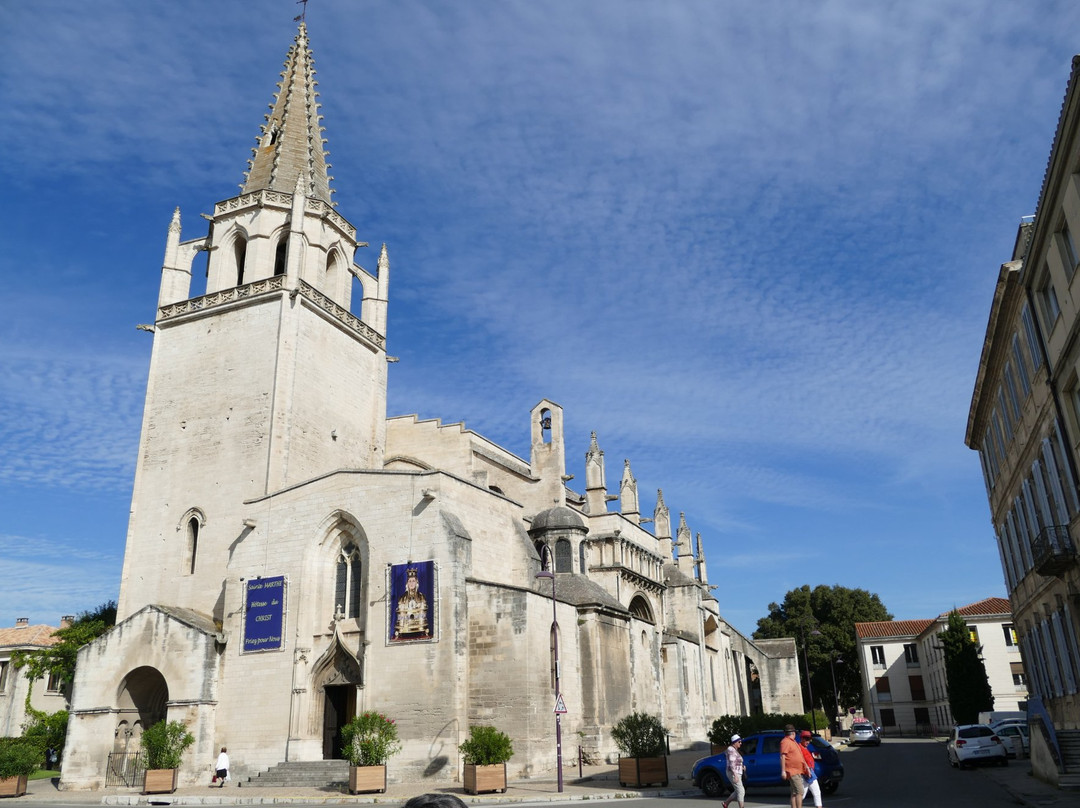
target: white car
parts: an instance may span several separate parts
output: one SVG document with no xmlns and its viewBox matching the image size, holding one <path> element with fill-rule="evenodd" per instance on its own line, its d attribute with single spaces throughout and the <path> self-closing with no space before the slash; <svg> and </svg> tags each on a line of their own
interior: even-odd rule
<svg viewBox="0 0 1080 808">
<path fill-rule="evenodd" d="M 990 727 L 1003 741 L 1010 757 L 1016 756 L 1013 740 L 1018 737 L 1025 757 L 1030 755 L 1029 727 L 1026 723 L 1004 722 Z"/>
<path fill-rule="evenodd" d="M 970 764 L 983 763 L 993 763 L 1004 766 L 1008 764 L 1008 752 L 1001 738 L 993 729 L 983 724 L 955 725 L 945 746 L 949 763 L 954 767 L 962 768 Z"/>
</svg>

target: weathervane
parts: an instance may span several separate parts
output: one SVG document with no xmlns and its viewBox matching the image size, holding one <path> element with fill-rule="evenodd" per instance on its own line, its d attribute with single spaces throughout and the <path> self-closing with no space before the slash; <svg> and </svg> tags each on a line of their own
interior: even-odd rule
<svg viewBox="0 0 1080 808">
<path fill-rule="evenodd" d="M 304 6 L 301 14 L 294 18 L 294 21 L 306 22 L 306 8 L 308 0 L 297 0 L 297 4 Z"/>
</svg>

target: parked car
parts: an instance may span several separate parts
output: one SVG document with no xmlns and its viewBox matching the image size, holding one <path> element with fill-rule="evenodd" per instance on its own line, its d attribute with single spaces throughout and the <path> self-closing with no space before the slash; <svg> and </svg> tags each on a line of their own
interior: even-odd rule
<svg viewBox="0 0 1080 808">
<path fill-rule="evenodd" d="M 1025 758 L 1030 755 L 1029 728 L 1027 724 L 1010 721 L 1006 721 L 1000 724 L 991 726 L 992 730 L 1001 738 L 1005 745 L 1009 757 L 1015 757 L 1016 753 L 1011 739 L 1019 738 Z"/>
<path fill-rule="evenodd" d="M 984 763 L 993 763 L 1005 766 L 1008 762 L 1008 752 L 1000 737 L 988 726 L 981 724 L 955 725 L 946 744 L 947 758 L 951 766 L 962 768 L 969 764 Z"/>
<path fill-rule="evenodd" d="M 784 734 L 782 730 L 760 732 L 744 737 L 740 751 L 744 760 L 744 781 L 748 788 L 779 786 L 787 786 L 781 775 L 779 747 Z M 819 736 L 813 736 L 810 747 L 815 761 L 815 772 L 820 781 L 823 794 L 831 794 L 836 791 L 844 775 L 844 769 L 838 753 L 829 743 Z M 697 760 L 692 770 L 692 780 L 708 797 L 719 797 L 732 789 L 726 775 L 726 755 L 721 753 Z"/>
<path fill-rule="evenodd" d="M 869 722 L 855 722 L 850 732 L 848 741 L 849 745 L 855 745 L 862 744 L 880 746 L 881 742 L 880 733 L 876 726 Z"/>
</svg>

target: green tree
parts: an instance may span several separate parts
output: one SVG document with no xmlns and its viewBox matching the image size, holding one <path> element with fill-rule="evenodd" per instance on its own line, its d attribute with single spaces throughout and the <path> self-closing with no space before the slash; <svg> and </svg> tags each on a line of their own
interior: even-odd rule
<svg viewBox="0 0 1080 808">
<path fill-rule="evenodd" d="M 90 611 L 80 613 L 68 627 L 57 630 L 54 635 L 59 641 L 50 647 L 29 651 L 17 651 L 12 654 L 12 663 L 17 668 L 26 668 L 26 675 L 31 682 L 54 675 L 68 686 L 73 681 L 78 652 L 80 648 L 97 638 L 115 624 L 116 610 L 116 601 L 109 601 Z"/>
<path fill-rule="evenodd" d="M 813 587 L 805 585 L 786 593 L 782 604 L 769 603 L 769 615 L 760 619 L 753 637 L 759 639 L 795 638 L 800 668 L 808 666 L 813 690 L 815 706 L 820 706 L 830 718 L 835 718 L 833 675 L 842 708 L 862 704 L 862 686 L 854 626 L 856 622 L 888 621 L 894 619 L 877 595 L 863 589 L 821 585 Z M 809 704 L 804 671 L 801 683 L 805 701 Z"/>
<path fill-rule="evenodd" d="M 955 610 L 949 614 L 947 627 L 937 635 L 944 654 L 949 705 L 954 719 L 958 724 L 977 723 L 980 711 L 992 711 L 994 700 L 981 654 L 982 648 L 976 644 L 962 616 Z"/>
<path fill-rule="evenodd" d="M 17 651 L 12 654 L 12 663 L 17 668 L 25 668 L 27 677 L 30 681 L 25 702 L 27 718 L 23 726 L 23 735 L 44 749 L 51 747 L 62 757 L 69 712 L 62 710 L 50 713 L 32 708 L 31 701 L 33 682 L 53 675 L 68 688 L 74 678 L 78 650 L 99 636 L 115 624 L 116 601 L 108 601 L 93 610 L 81 612 L 68 627 L 57 630 L 54 635 L 59 641 L 50 647 L 29 651 Z"/>
</svg>

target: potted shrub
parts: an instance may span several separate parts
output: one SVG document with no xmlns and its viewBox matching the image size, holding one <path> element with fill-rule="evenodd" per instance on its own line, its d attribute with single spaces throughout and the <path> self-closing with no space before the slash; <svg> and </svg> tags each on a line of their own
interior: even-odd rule
<svg viewBox="0 0 1080 808">
<path fill-rule="evenodd" d="M 481 792 L 500 791 L 504 793 L 507 788 L 506 763 L 513 755 L 512 739 L 495 727 L 481 725 L 470 727 L 470 737 L 458 747 L 464 760 L 464 788 L 466 792 L 474 795 Z"/>
<path fill-rule="evenodd" d="M 619 720 L 612 729 L 611 736 L 621 752 L 619 763 L 619 785 L 639 787 L 652 784 L 668 785 L 668 777 L 666 753 L 666 732 L 658 717 L 644 713 L 633 713 Z"/>
<path fill-rule="evenodd" d="M 396 724 L 394 720 L 374 711 L 368 711 L 356 716 L 342 727 L 343 755 L 350 763 L 349 793 L 353 794 L 376 791 L 385 793 L 387 783 L 386 766 L 388 758 L 401 750 Z"/>
<path fill-rule="evenodd" d="M 34 740 L 23 737 L 0 738 L 0 796 L 18 797 L 26 793 L 28 777 L 38 769 L 43 755 L 41 748 Z"/>
<path fill-rule="evenodd" d="M 177 787 L 177 773 L 182 761 L 183 753 L 196 741 L 183 722 L 162 720 L 144 731 L 141 738 L 141 745 L 145 755 L 146 770 L 143 794 L 172 793 Z"/>
</svg>

